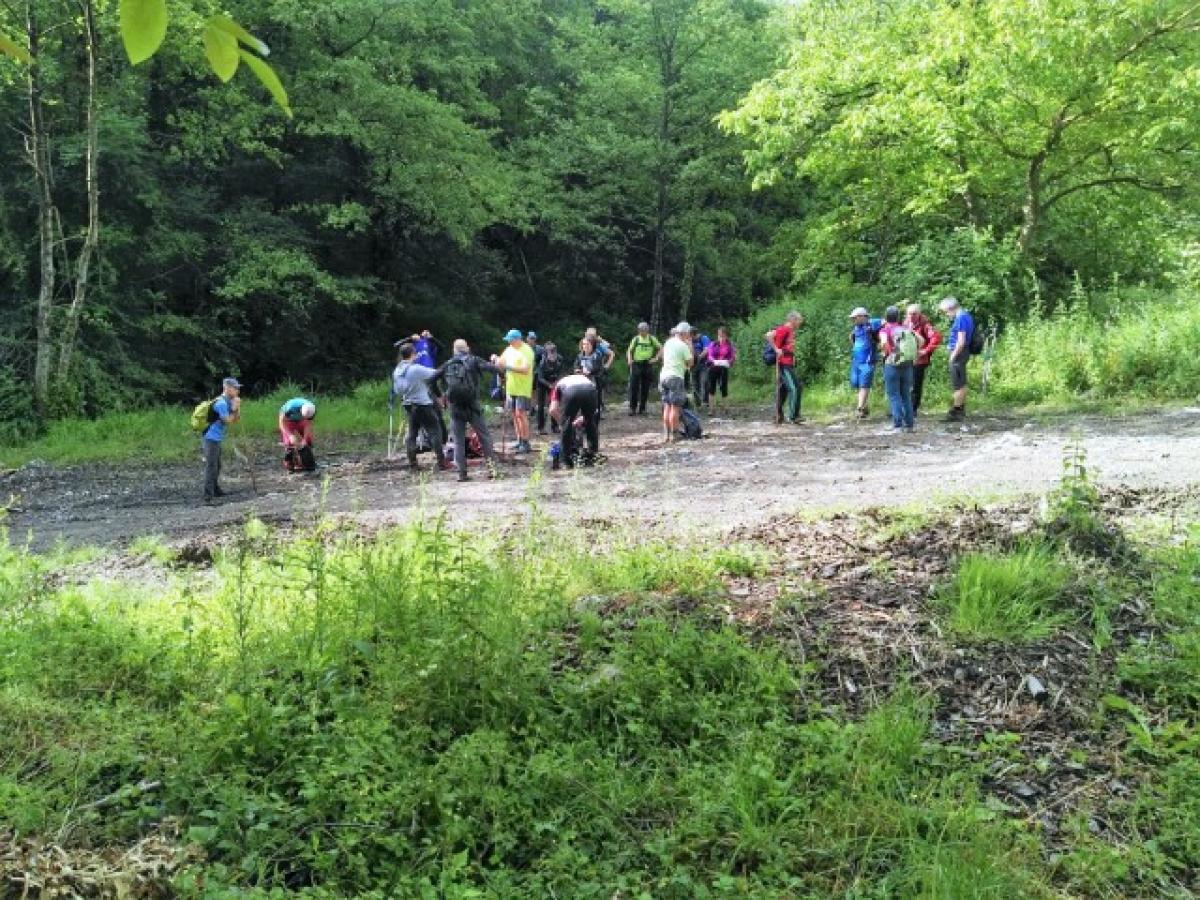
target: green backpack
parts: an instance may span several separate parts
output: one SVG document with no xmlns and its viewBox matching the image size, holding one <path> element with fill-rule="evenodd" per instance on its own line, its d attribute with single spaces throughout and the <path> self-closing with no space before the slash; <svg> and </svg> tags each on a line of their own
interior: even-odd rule
<svg viewBox="0 0 1200 900">
<path fill-rule="evenodd" d="M 911 329 L 901 327 L 892 331 L 892 338 L 894 349 L 892 356 L 894 365 L 912 363 L 916 361 L 919 349 L 916 336 Z"/>
<path fill-rule="evenodd" d="M 218 418 L 214 405 L 218 397 L 198 403 L 191 413 L 190 422 L 191 429 L 196 432 L 205 432 Z"/>
</svg>

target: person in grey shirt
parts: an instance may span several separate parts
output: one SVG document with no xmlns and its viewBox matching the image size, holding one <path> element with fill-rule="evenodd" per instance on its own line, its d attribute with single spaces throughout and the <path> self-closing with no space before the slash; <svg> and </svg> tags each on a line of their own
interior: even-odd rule
<svg viewBox="0 0 1200 900">
<path fill-rule="evenodd" d="M 392 399 L 399 398 L 407 419 L 407 432 L 405 440 L 406 454 L 410 468 L 417 469 L 417 436 L 423 427 L 433 448 L 439 469 L 448 468 L 444 455 L 441 425 L 430 388 L 437 377 L 435 370 L 415 362 L 416 351 L 412 344 L 406 343 L 400 346 L 400 360 L 393 374 Z"/>
</svg>

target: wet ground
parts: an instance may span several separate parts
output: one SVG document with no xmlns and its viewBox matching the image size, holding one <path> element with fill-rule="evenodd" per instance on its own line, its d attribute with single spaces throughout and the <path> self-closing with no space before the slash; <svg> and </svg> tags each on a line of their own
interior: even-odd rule
<svg viewBox="0 0 1200 900">
<path fill-rule="evenodd" d="M 705 420 L 706 438 L 664 447 L 656 415 L 635 419 L 618 412 L 601 425 L 605 464 L 590 470 L 551 472 L 541 452 L 521 458 L 507 453 L 496 481 L 475 467 L 471 483 L 459 484 L 452 473 L 433 473 L 426 454 L 423 473 L 411 474 L 401 459 L 385 459 L 383 435 L 369 447 L 362 436 L 321 445 L 321 471 L 315 476 L 288 476 L 280 469 L 277 447 L 247 447 L 254 464 L 227 453 L 223 485 L 230 494 L 214 507 L 200 503 L 202 470 L 198 454 L 194 463 L 105 465 L 59 468 L 34 463 L 0 476 L 0 495 L 10 496 L 10 540 L 44 548 L 60 541 L 73 545 L 120 545 L 150 533 L 176 543 L 223 531 L 253 515 L 273 523 L 304 523 L 325 512 L 371 527 L 403 520 L 418 511 L 445 511 L 451 522 L 500 524 L 527 514 L 532 502 L 555 517 L 624 519 L 658 529 L 702 528 L 716 535 L 785 514 L 884 506 L 910 507 L 963 496 L 988 500 L 1048 488 L 1062 475 L 1064 447 L 1077 438 L 1086 450 L 1090 475 L 1105 486 L 1182 488 L 1200 483 L 1200 407 L 1108 417 L 1080 416 L 1037 420 L 1006 415 L 973 417 L 965 426 L 920 421 L 914 434 L 895 433 L 880 416 L 863 423 L 847 418 L 795 426 L 774 426 L 766 410 L 740 410 Z M 549 437 L 534 440 L 535 452 L 546 447 Z"/>
</svg>

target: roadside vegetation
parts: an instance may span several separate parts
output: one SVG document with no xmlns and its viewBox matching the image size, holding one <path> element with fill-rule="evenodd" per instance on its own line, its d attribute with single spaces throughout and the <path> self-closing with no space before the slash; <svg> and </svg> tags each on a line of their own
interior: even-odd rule
<svg viewBox="0 0 1200 900">
<path fill-rule="evenodd" d="M 864 519 L 854 540 L 889 547 L 890 564 L 860 570 L 821 564 L 809 581 L 759 609 L 788 573 L 788 550 L 745 534 L 715 552 L 612 531 L 550 529 L 531 506 L 529 523 L 483 539 L 449 530 L 437 518 L 370 536 L 346 535 L 331 521 L 302 534 L 275 532 L 253 519 L 223 547 L 170 549 L 147 537 L 115 566 L 83 556 L 40 557 L 13 547 L 0 551 L 0 841 L 0 884 L 11 891 L 105 878 L 69 864 L 108 847 L 158 847 L 162 868 L 122 856 L 127 889 L 146 896 L 170 884 L 190 897 L 309 891 L 315 896 L 758 896 L 846 894 L 880 896 L 1184 895 L 1198 887 L 1200 656 L 1200 534 L 1176 526 L 1115 556 L 1075 549 L 1061 523 L 1114 529 L 1079 460 L 1033 529 L 1016 544 L 967 535 L 975 549 L 956 557 L 922 537 L 948 530 L 937 516 Z M 1060 710 L 1058 698 L 1026 696 L 1028 725 L 960 730 L 957 675 L 930 681 L 932 669 L 895 664 L 869 695 L 846 688 L 846 655 L 819 620 L 854 614 L 845 589 L 884 599 L 903 592 L 906 546 L 947 571 L 914 597 L 916 615 L 935 624 L 914 650 L 985 668 L 1030 650 L 1091 674 L 1040 690 L 1081 692 Z M 1014 769 L 1032 781 L 1060 765 L 1088 782 L 1057 795 L 1053 786 L 1009 789 Z M 45 845 L 60 847 L 68 863 L 50 871 L 37 862 Z M 1043 743 L 1059 717 L 1081 717 L 1062 737 Z M 1089 789 L 1117 783 L 1107 798 Z"/>
</svg>

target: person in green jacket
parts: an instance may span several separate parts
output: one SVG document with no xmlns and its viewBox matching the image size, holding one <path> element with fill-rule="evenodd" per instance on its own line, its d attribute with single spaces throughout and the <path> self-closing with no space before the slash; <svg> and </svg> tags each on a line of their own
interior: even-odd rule
<svg viewBox="0 0 1200 900">
<path fill-rule="evenodd" d="M 627 347 L 627 361 L 629 368 L 629 416 L 645 415 L 647 402 L 654 376 L 653 368 L 662 357 L 662 346 L 658 339 L 650 333 L 649 322 L 640 322 L 636 334 Z"/>
</svg>

